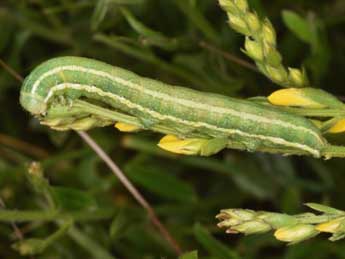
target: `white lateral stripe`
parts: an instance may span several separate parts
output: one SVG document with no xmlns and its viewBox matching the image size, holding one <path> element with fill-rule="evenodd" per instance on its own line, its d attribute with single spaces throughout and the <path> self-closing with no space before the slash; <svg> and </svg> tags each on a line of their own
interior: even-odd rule
<svg viewBox="0 0 345 259">
<path fill-rule="evenodd" d="M 106 72 L 74 65 L 65 66 L 57 67 L 53 69 L 48 71 L 40 76 L 37 81 L 33 84 L 32 93 L 35 93 L 40 84 L 45 78 L 60 72 L 63 71 L 73 71 L 89 73 L 95 75 L 109 79 L 118 83 L 124 85 L 141 92 L 161 99 L 171 101 L 190 108 L 195 108 L 208 111 L 213 111 L 219 113 L 227 114 L 241 118 L 250 120 L 259 123 L 264 123 L 282 126 L 282 127 L 305 131 L 313 135 L 322 143 L 324 142 L 317 133 L 311 130 L 301 126 L 297 126 L 290 123 L 275 119 L 271 119 L 263 117 L 257 115 L 244 112 L 239 112 L 235 110 L 227 108 L 204 104 L 199 103 L 194 101 L 175 97 L 161 92 L 156 92 L 146 88 L 139 84 L 134 83 L 119 77 L 117 77 Z"/>
<path fill-rule="evenodd" d="M 203 122 L 194 122 L 186 120 L 169 115 L 165 115 L 141 106 L 128 100 L 125 98 L 109 92 L 106 92 L 94 86 L 71 83 L 63 83 L 54 86 L 51 88 L 45 100 L 46 103 L 53 96 L 56 91 L 68 89 L 82 90 L 90 93 L 94 93 L 100 96 L 104 97 L 108 97 L 116 100 L 130 108 L 133 108 L 142 111 L 151 115 L 151 116 L 160 120 L 168 120 L 184 124 L 189 126 L 196 127 L 204 127 L 212 130 L 224 132 L 230 134 L 235 134 L 246 137 L 263 140 L 269 141 L 273 143 L 296 148 L 304 150 L 312 154 L 317 157 L 319 157 L 321 152 L 308 146 L 303 144 L 291 142 L 281 138 L 248 133 L 236 129 L 232 129 L 222 128 Z"/>
</svg>

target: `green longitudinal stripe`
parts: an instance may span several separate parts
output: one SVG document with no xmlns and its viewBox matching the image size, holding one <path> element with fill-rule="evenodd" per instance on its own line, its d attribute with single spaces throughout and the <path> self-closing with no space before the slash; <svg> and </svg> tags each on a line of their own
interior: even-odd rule
<svg viewBox="0 0 345 259">
<path fill-rule="evenodd" d="M 233 129 L 223 128 L 203 122 L 198 122 L 190 121 L 172 116 L 170 115 L 162 114 L 156 111 L 151 110 L 138 104 L 134 103 L 127 99 L 123 97 L 110 92 L 106 92 L 101 89 L 97 87 L 83 84 L 67 83 L 63 83 L 51 87 L 45 101 L 48 102 L 55 92 L 70 89 L 82 91 L 87 91 L 85 92 L 96 94 L 103 97 L 107 97 L 115 100 L 121 103 L 131 109 L 136 109 L 151 115 L 153 117 L 160 120 L 168 120 L 186 125 L 197 128 L 204 127 L 215 131 L 222 132 L 232 135 L 234 134 L 255 139 L 269 141 L 274 144 L 286 146 L 304 150 L 318 157 L 320 155 L 319 151 L 313 148 L 306 145 L 300 143 L 290 142 L 282 138 L 261 135 L 248 133 L 237 129 Z"/>
<path fill-rule="evenodd" d="M 221 107 L 214 105 L 210 105 L 196 102 L 192 100 L 187 99 L 173 96 L 162 92 L 154 91 L 150 89 L 146 88 L 141 85 L 103 71 L 74 65 L 67 65 L 54 68 L 41 75 L 33 85 L 31 93 L 35 93 L 43 80 L 48 77 L 59 73 L 65 71 L 82 72 L 105 78 L 123 85 L 136 90 L 143 94 L 161 99 L 163 101 L 170 101 L 177 104 L 182 105 L 191 109 L 196 109 L 201 110 L 210 111 L 240 118 L 244 120 L 250 120 L 256 123 L 260 124 L 265 123 L 265 124 L 278 125 L 288 129 L 292 129 L 306 132 L 312 135 L 318 139 L 320 143 L 323 143 L 323 140 L 317 133 L 310 129 L 302 126 L 295 125 L 289 122 L 284 121 L 277 119 L 267 118 L 263 116 L 260 116 L 246 112 L 233 110 L 235 109 Z"/>
</svg>

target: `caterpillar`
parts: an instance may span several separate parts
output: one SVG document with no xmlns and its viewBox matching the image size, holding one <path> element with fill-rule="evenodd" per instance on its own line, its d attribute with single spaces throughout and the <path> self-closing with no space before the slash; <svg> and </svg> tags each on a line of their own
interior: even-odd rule
<svg viewBox="0 0 345 259">
<path fill-rule="evenodd" d="M 119 129 L 125 131 L 133 131 L 143 129 L 154 131 L 169 135 L 162 139 L 159 146 L 173 152 L 187 154 L 211 155 L 225 148 L 232 148 L 253 151 L 261 151 L 286 154 L 302 154 L 311 155 L 318 158 L 324 155 L 324 151 L 329 145 L 317 127 L 307 119 L 271 106 L 264 105 L 247 100 L 238 99 L 217 94 L 202 92 L 179 86 L 170 85 L 154 80 L 142 77 L 124 69 L 91 59 L 80 57 L 58 57 L 47 61 L 35 68 L 23 83 L 20 94 L 20 104 L 28 111 L 39 119 L 41 123 L 59 130 L 84 130 L 94 127 L 116 124 Z"/>
</svg>

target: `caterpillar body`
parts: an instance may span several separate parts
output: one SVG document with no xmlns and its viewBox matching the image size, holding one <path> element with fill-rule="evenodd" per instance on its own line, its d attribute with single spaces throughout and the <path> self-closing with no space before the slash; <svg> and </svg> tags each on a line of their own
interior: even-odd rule
<svg viewBox="0 0 345 259">
<path fill-rule="evenodd" d="M 219 139 L 225 140 L 225 145 L 216 145 L 218 149 L 203 154 L 211 154 L 225 147 L 245 149 L 252 151 L 259 150 L 277 150 L 283 153 L 300 153 L 320 157 L 324 148 L 328 145 L 318 129 L 307 119 L 278 109 L 274 107 L 211 93 L 201 92 L 183 87 L 170 85 L 154 80 L 142 77 L 124 69 L 112 66 L 96 60 L 78 57 L 59 57 L 47 61 L 37 67 L 25 80 L 21 89 L 20 100 L 22 106 L 28 111 L 39 118 L 41 122 L 57 129 L 81 129 L 110 124 L 116 122 L 109 118 L 105 118 L 95 111 L 99 108 L 122 115 L 126 118 L 132 118 L 138 127 L 176 135 L 183 139 L 195 138 L 212 140 Z M 75 108 L 74 104 L 81 100 L 95 109 L 94 115 L 91 108 L 87 111 Z M 94 118 L 82 128 L 76 122 L 89 119 Z M 53 120 L 52 113 L 60 108 L 60 117 L 56 115 Z M 129 121 L 121 121 L 121 115 L 117 121 L 124 122 Z"/>
</svg>

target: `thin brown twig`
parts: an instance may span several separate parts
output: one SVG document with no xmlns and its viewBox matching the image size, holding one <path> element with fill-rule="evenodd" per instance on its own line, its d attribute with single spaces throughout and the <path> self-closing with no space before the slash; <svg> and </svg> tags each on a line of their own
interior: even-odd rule
<svg viewBox="0 0 345 259">
<path fill-rule="evenodd" d="M 8 65 L 0 58 L 0 66 L 4 68 L 4 70 L 5 70 L 17 80 L 21 82 L 25 79 L 24 78 L 18 74 L 15 70 Z"/>
<path fill-rule="evenodd" d="M 175 251 L 177 255 L 181 255 L 181 249 L 177 242 L 171 235 L 162 223 L 161 223 L 154 210 L 146 200 L 136 188 L 129 180 L 122 171 L 103 150 L 86 132 L 80 131 L 76 131 L 80 136 L 95 152 L 108 166 L 114 174 L 121 182 L 126 188 L 142 207 L 146 210 L 151 221 L 158 229 L 162 235 Z"/>
<path fill-rule="evenodd" d="M 39 147 L 35 146 L 30 143 L 23 141 L 7 135 L 0 133 L 0 144 L 2 144 L 20 151 L 33 156 L 39 159 L 48 157 L 48 152 L 45 150 Z"/>
<path fill-rule="evenodd" d="M 255 72 L 260 73 L 256 66 L 234 55 L 224 51 L 204 41 L 200 41 L 202 42 L 199 42 L 200 47 L 201 47 L 210 51 L 221 55 L 225 58 L 237 64 L 242 66 Z"/>
</svg>

